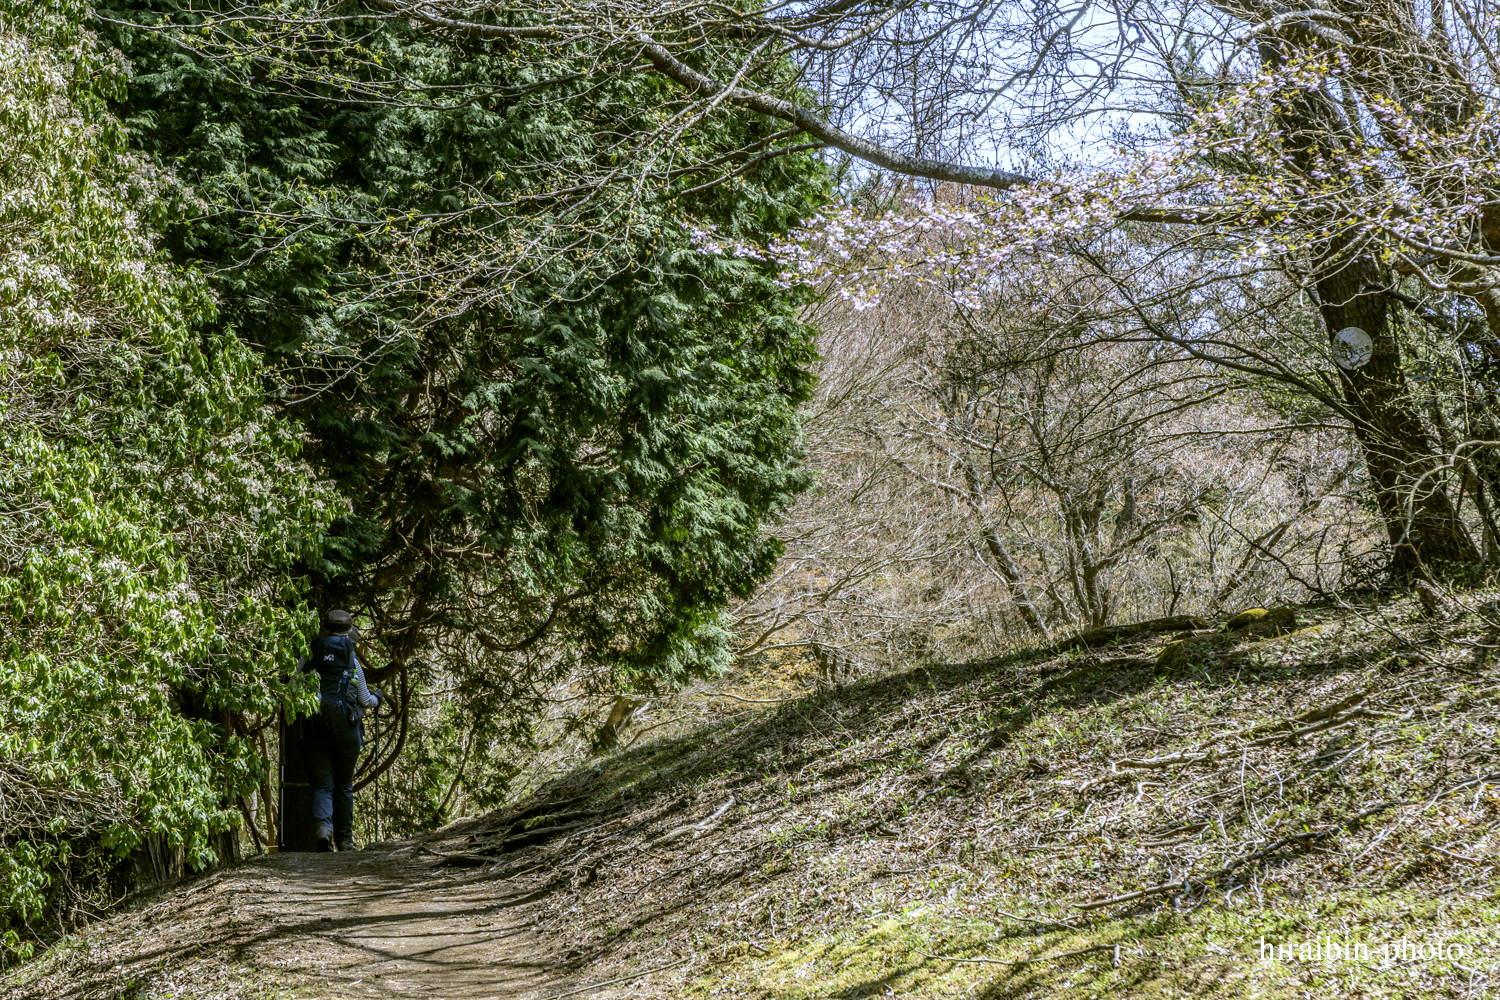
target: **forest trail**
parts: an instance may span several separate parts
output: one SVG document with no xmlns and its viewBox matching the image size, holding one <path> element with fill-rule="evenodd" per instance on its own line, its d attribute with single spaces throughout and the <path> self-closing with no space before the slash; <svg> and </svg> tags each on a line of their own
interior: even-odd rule
<svg viewBox="0 0 1500 1000">
<path fill-rule="evenodd" d="M 227 868 L 114 922 L 114 933 L 94 945 L 83 963 L 76 954 L 60 974 L 34 979 L 21 995 L 55 997 L 285 995 L 354 998 L 421 996 L 526 1000 L 567 992 L 520 910 L 533 894 L 508 880 L 463 878 L 431 864 L 431 857 L 410 846 L 396 851 L 340 854 L 270 853 Z"/>
<path fill-rule="evenodd" d="M 1458 612 L 1439 620 L 1409 598 L 1363 607 L 1299 607 L 1297 629 L 1271 636 L 1218 624 L 1180 639 L 1168 619 L 983 662 L 931 663 L 773 702 L 762 688 L 744 689 L 768 708 L 684 711 L 692 690 L 677 696 L 671 728 L 651 723 L 651 739 L 594 757 L 496 811 L 359 853 L 270 855 L 141 893 L 0 980 L 4 1000 L 302 1000 L 398 997 L 781 1000 L 1095 1000 L 1099 997 L 1295 1000 L 1310 996 L 1499 997 L 1500 690 L 1493 616 Z M 1333 967 L 1310 949 L 1331 939 L 1357 946 Z"/>
</svg>

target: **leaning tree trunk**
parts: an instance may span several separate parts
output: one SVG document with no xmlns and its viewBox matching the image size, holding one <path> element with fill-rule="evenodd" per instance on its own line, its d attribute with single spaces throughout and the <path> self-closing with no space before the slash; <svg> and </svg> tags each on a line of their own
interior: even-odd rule
<svg viewBox="0 0 1500 1000">
<path fill-rule="evenodd" d="M 1041 615 L 1025 584 L 1021 571 L 1005 546 L 996 528 L 987 524 L 983 530 L 983 536 L 988 553 L 996 570 L 1004 579 L 1012 597 L 1012 601 L 1026 625 L 1036 634 L 1046 636 L 1047 630 Z"/>
<path fill-rule="evenodd" d="M 1368 364 L 1351 371 L 1339 369 L 1345 400 L 1355 418 L 1354 424 L 1392 547 L 1391 577 L 1399 582 L 1443 572 L 1449 567 L 1474 565 L 1482 560 L 1447 490 L 1448 479 L 1443 460 L 1409 396 L 1402 369 L 1400 347 L 1391 317 L 1400 304 L 1383 291 L 1386 281 L 1375 261 L 1362 255 L 1351 260 L 1334 255 L 1323 263 L 1317 285 L 1321 313 L 1330 336 L 1346 327 L 1359 327 L 1371 337 L 1374 349 Z"/>
</svg>

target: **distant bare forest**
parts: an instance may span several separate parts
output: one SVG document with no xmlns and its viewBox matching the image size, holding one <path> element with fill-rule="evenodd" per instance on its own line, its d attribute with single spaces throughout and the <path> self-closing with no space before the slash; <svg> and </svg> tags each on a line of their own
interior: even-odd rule
<svg viewBox="0 0 1500 1000">
<path fill-rule="evenodd" d="M 1131 267 L 1161 251 L 1161 236 L 1133 233 L 1073 256 L 1019 261 L 979 284 L 900 268 L 900 253 L 874 253 L 845 267 L 860 278 L 829 277 L 810 318 L 821 329 L 817 395 L 803 408 L 814 485 L 774 530 L 788 547 L 773 579 L 734 612 L 742 656 L 798 647 L 834 674 L 920 657 L 969 657 L 1123 620 L 1303 601 L 1378 584 L 1384 534 L 1354 433 L 1333 412 L 1280 383 L 1206 361 L 1152 334 L 1162 321 L 1311 368 L 1325 353 L 1314 304 L 1293 275 L 1271 268 L 1249 268 L 1205 284 L 1178 267 Z M 940 239 L 912 226 L 906 238 L 918 243 Z"/>
</svg>

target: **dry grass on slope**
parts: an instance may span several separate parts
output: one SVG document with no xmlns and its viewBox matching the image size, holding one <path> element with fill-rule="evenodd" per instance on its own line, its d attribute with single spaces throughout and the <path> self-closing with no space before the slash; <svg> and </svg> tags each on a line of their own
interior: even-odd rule
<svg viewBox="0 0 1500 1000">
<path fill-rule="evenodd" d="M 769 997 L 1191 995 L 1500 996 L 1499 883 L 1500 766 L 1496 742 L 1497 672 L 1489 653 L 1500 644 L 1500 601 L 1426 620 L 1408 601 L 1382 607 L 1302 610 L 1303 623 L 1322 627 L 1236 646 L 1201 643 L 1166 668 L 1156 662 L 1167 635 L 1151 634 L 1102 648 L 1016 655 L 996 662 L 925 666 L 719 721 L 614 755 L 543 789 L 523 809 L 446 830 L 432 847 L 476 868 L 469 877 L 533 879 L 535 929 L 566 949 L 582 983 L 609 984 L 600 995 Z"/>
<path fill-rule="evenodd" d="M 1169 634 L 1147 633 L 1095 648 L 1025 653 L 989 662 L 921 666 L 766 707 L 714 696 L 733 713 L 705 714 L 702 691 L 683 695 L 678 722 L 649 721 L 651 742 L 617 751 L 545 787 L 513 809 L 452 825 L 419 839 L 336 860 L 379 876 L 341 875 L 312 855 L 267 858 L 149 896 L 0 982 L 0 994 L 115 997 L 258 996 L 488 995 L 452 950 L 495 948 L 547 972 L 536 997 L 851 997 L 1499 996 L 1500 747 L 1496 745 L 1500 598 L 1488 593 L 1428 619 L 1408 601 L 1378 607 L 1300 610 L 1304 631 L 1235 642 L 1204 635 L 1161 658 Z M 410 902 L 410 920 L 370 909 Z M 771 697 L 769 676 L 740 697 Z M 493 978 L 498 965 L 489 958 L 469 964 Z"/>
</svg>

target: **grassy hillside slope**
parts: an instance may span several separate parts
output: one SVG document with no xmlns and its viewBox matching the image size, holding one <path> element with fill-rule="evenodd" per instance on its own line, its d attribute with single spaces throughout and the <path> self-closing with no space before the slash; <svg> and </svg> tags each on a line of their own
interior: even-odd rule
<svg viewBox="0 0 1500 1000">
<path fill-rule="evenodd" d="M 495 888 L 557 970 L 588 996 L 801 998 L 858 997 L 1475 997 L 1500 995 L 1500 749 L 1496 743 L 1500 598 L 1490 592 L 1425 614 L 1414 602 L 1302 610 L 1291 634 L 1203 633 L 1162 655 L 1172 633 L 1156 631 L 1063 652 L 1032 651 L 989 662 L 925 665 L 764 707 L 744 701 L 750 689 L 687 692 L 675 705 L 724 705 L 712 718 L 655 723 L 640 744 L 595 759 L 504 812 L 464 821 L 408 843 L 370 846 L 405 864 L 424 859 L 439 870 L 432 899 Z M 31 972 L 64 982 L 70 962 L 103 961 L 113 921 L 39 962 Z M 275 987 L 274 970 L 240 969 L 230 948 L 223 972 Z"/>
<path fill-rule="evenodd" d="M 458 849 L 503 860 L 496 873 L 532 871 L 544 893 L 537 920 L 596 983 L 685 960 L 680 967 L 611 988 L 621 995 L 780 997 L 1338 996 L 1500 995 L 1500 834 L 1495 648 L 1500 644 L 1500 603 L 1489 593 L 1425 616 L 1412 601 L 1362 608 L 1301 609 L 1293 634 L 1192 640 L 1164 658 L 1161 632 L 1060 654 L 1033 652 L 984 663 L 925 666 L 724 720 L 611 757 L 544 790 L 521 812 L 452 830 Z M 571 824 L 553 843 L 512 852 L 522 831 Z"/>
</svg>

